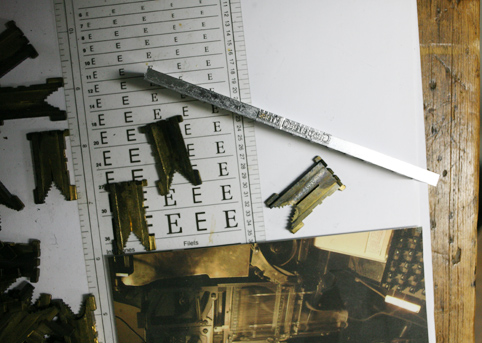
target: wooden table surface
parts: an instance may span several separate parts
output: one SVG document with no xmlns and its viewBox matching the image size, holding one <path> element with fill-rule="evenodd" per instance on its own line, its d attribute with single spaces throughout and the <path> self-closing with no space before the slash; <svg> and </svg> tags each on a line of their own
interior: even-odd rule
<svg viewBox="0 0 482 343">
<path fill-rule="evenodd" d="M 478 208 L 479 168 L 479 108 L 480 104 L 479 61 L 479 0 L 453 0 L 449 1 L 433 0 L 418 0 L 418 15 L 419 21 L 425 124 L 427 143 L 427 159 L 428 169 L 441 174 L 441 179 L 437 187 L 430 187 L 430 208 L 435 296 L 435 317 L 437 342 L 474 342 L 475 282 L 477 243 L 476 227 Z"/>
</svg>

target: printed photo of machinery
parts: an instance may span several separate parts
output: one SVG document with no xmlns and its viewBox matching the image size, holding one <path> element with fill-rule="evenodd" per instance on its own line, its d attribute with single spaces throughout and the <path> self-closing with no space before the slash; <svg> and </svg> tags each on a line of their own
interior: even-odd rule
<svg viewBox="0 0 482 343">
<path fill-rule="evenodd" d="M 420 228 L 403 229 L 366 232 L 295 240 L 116 256 L 110 259 L 118 343 L 154 342 L 187 343 L 275 342 L 358 342 L 377 343 L 428 342 L 428 333 L 426 316 L 422 232 Z"/>
</svg>

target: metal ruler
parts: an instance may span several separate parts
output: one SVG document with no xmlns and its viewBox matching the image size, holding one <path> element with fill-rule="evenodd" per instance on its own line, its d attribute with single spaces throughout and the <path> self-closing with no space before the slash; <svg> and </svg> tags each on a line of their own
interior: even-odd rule
<svg viewBox="0 0 482 343">
<path fill-rule="evenodd" d="M 116 335 L 106 256 L 112 253 L 112 221 L 105 183 L 146 179 L 145 202 L 150 234 L 154 232 L 158 250 L 259 241 L 265 240 L 253 123 L 226 111 L 192 100 L 143 81 L 143 73 L 147 66 L 164 70 L 177 77 L 187 75 L 198 84 L 241 101 L 249 102 L 250 98 L 241 12 L 240 0 L 202 0 L 160 1 L 108 0 L 103 2 L 84 0 L 54 0 L 56 20 L 64 81 L 73 162 L 86 267 L 90 292 L 95 295 L 97 303 L 96 317 L 99 342 L 114 342 Z M 193 165 L 200 171 L 203 182 L 200 186 L 192 186 L 180 175 L 175 175 L 170 195 L 160 196 L 155 186 L 157 176 L 151 151 L 145 137 L 137 128 L 153 121 L 179 114 L 184 118 L 181 128 Z M 127 243 L 126 252 L 138 252 L 144 249 L 132 236 Z"/>
<path fill-rule="evenodd" d="M 314 143 L 322 145 L 341 152 L 364 161 L 431 185 L 436 186 L 439 178 L 438 174 L 431 172 L 427 170 L 351 142 L 345 141 L 321 130 L 302 124 L 298 122 L 239 101 L 199 86 L 152 69 L 148 68 L 144 78 L 152 83 L 168 88 L 182 94 L 243 116 L 274 128 L 302 138 Z"/>
</svg>

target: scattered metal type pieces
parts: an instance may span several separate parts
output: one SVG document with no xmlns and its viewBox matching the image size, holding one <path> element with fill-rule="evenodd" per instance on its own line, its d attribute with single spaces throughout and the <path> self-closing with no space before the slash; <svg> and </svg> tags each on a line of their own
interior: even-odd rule
<svg viewBox="0 0 482 343">
<path fill-rule="evenodd" d="M 24 310 L 30 306 L 32 299 L 34 288 L 29 282 L 25 282 L 8 291 L 8 293 L 0 292 L 0 304 L 3 306 L 0 306 L 0 333 L 2 326 L 6 324 L 3 319 L 3 316 L 10 311 L 15 310 Z"/>
<path fill-rule="evenodd" d="M 296 183 L 284 190 L 281 196 L 275 193 L 268 198 L 265 203 L 269 208 L 278 207 L 283 207 L 287 205 L 294 205 L 293 212 L 290 221 L 290 231 L 295 234 L 303 225 L 302 221 L 310 214 L 317 205 L 321 204 L 324 199 L 332 194 L 337 190 L 343 191 L 345 187 L 337 176 L 333 172 L 319 156 L 314 157 L 315 165 L 300 178 Z"/>
<path fill-rule="evenodd" d="M 62 323 L 64 327 L 68 325 L 67 329 L 73 327 L 72 334 L 63 334 L 65 343 L 98 343 L 97 332 L 95 328 L 95 321 L 94 312 L 96 308 L 95 296 L 89 294 L 84 301 L 81 311 L 77 315 L 73 313 L 69 306 L 65 304 L 62 300 L 53 300 L 53 305 L 59 309 L 58 317 L 60 323 Z"/>
<path fill-rule="evenodd" d="M 66 112 L 56 107 L 49 104 L 45 101 L 47 97 L 58 89 L 63 86 L 63 78 L 48 78 L 45 84 L 40 84 L 28 86 L 10 87 L 4 87 L 0 88 L 0 125 L 3 125 L 3 120 L 16 119 L 49 116 L 52 121 L 66 120 Z"/>
<path fill-rule="evenodd" d="M 0 204 L 2 204 L 9 208 L 19 211 L 22 210 L 25 206 L 21 200 L 16 196 L 11 194 L 1 181 L 0 182 Z"/>
<path fill-rule="evenodd" d="M 277 129 L 338 151 L 397 173 L 431 185 L 436 186 L 439 178 L 439 175 L 422 168 L 347 141 L 343 140 L 325 132 L 308 126 L 287 118 L 269 112 L 198 86 L 177 78 L 156 71 L 149 67 L 144 77 L 145 80 L 157 85 L 170 89 L 182 94 L 210 104 L 220 108 L 262 123 Z"/>
<path fill-rule="evenodd" d="M 0 77 L 3 76 L 27 58 L 36 58 L 38 54 L 34 47 L 30 44 L 28 39 L 24 35 L 22 31 L 17 27 L 14 21 L 10 21 L 6 23 L 7 29 L 0 34 Z"/>
<path fill-rule="evenodd" d="M 81 309 L 79 315 L 75 315 L 67 305 L 61 300 L 52 300 L 50 294 L 41 294 L 38 300 L 32 304 L 33 285 L 26 283 L 7 292 L 0 295 L 0 341 L 12 343 L 45 343 L 49 342 L 64 343 L 98 343 L 93 312 L 96 308 L 93 295 L 88 295 Z"/>
<path fill-rule="evenodd" d="M 65 141 L 65 137 L 69 135 L 69 130 L 52 130 L 54 131 L 35 132 L 27 134 L 27 139 L 31 141 L 32 151 L 34 166 L 36 187 L 34 191 L 34 203 L 39 204 L 44 203 L 48 192 L 53 182 L 67 200 L 77 200 L 77 194 L 76 187 L 70 184 L 69 172 L 67 168 L 67 160 L 65 152 L 66 146 Z"/>
<path fill-rule="evenodd" d="M 0 241 L 0 292 L 4 291 L 20 277 L 27 277 L 30 282 L 38 282 L 39 277 L 40 251 L 40 241 L 36 240 L 32 240 L 27 244 L 4 242 Z"/>
<path fill-rule="evenodd" d="M 141 131 L 146 134 L 153 150 L 156 161 L 156 166 L 160 180 L 156 182 L 161 195 L 168 195 L 174 172 L 178 171 L 190 182 L 194 185 L 199 185 L 202 183 L 199 171 L 193 169 L 189 157 L 179 125 L 183 120 L 182 116 L 178 115 L 164 120 L 157 121 L 141 128 Z"/>
<path fill-rule="evenodd" d="M 143 187 L 147 185 L 147 180 L 133 181 L 106 184 L 105 188 L 109 193 L 109 200 L 113 218 L 112 217 L 115 241 L 114 244 L 114 254 L 123 254 L 123 250 L 131 232 L 134 233 L 146 250 L 155 250 L 155 238 L 154 234 L 149 234 L 145 214 L 145 209 L 143 204 L 144 198 Z"/>
</svg>

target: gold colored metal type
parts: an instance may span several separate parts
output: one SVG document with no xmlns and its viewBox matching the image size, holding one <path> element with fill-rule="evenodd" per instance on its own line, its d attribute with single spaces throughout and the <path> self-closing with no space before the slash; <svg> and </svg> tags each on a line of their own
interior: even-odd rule
<svg viewBox="0 0 482 343">
<path fill-rule="evenodd" d="M 65 304 L 62 300 L 53 300 L 53 305 L 59 309 L 58 317 L 60 322 L 72 327 L 72 334 L 63 336 L 65 343 L 98 343 L 97 334 L 95 323 L 94 311 L 96 310 L 96 304 L 94 296 L 90 294 L 86 298 L 80 311 L 76 316 L 72 311 L 69 306 Z"/>
<path fill-rule="evenodd" d="M 0 204 L 2 204 L 9 208 L 19 211 L 22 210 L 25 206 L 21 200 L 16 196 L 10 193 L 6 187 L 4 186 L 2 182 L 0 182 Z"/>
<path fill-rule="evenodd" d="M 143 186 L 147 186 L 147 180 L 133 181 L 107 184 L 105 188 L 109 193 L 109 200 L 113 218 L 112 218 L 115 241 L 114 244 L 114 254 L 123 254 L 123 250 L 131 232 L 134 233 L 146 250 L 156 250 L 154 234 L 149 234 L 145 215 Z"/>
<path fill-rule="evenodd" d="M 69 135 L 69 130 L 56 130 L 52 131 L 36 132 L 27 134 L 27 138 L 31 141 L 32 151 L 34 166 L 36 187 L 34 191 L 34 203 L 39 204 L 44 203 L 48 192 L 53 182 L 64 196 L 66 200 L 77 200 L 77 194 L 76 187 L 70 184 L 70 179 L 67 167 L 67 160 L 65 152 L 66 146 L 65 141 L 65 137 Z"/>
<path fill-rule="evenodd" d="M 327 168 L 327 164 L 317 155 L 314 159 L 315 165 L 299 179 L 296 183 L 284 190 L 281 195 L 275 194 L 271 195 L 265 202 L 267 206 L 271 208 L 276 207 L 283 207 L 287 205 L 294 206 L 292 215 L 290 221 L 290 231 L 295 234 L 303 225 L 302 221 L 310 214 L 317 205 L 321 204 L 324 199 L 332 194 L 337 190 L 343 191 L 345 187 L 331 169 Z"/>
<path fill-rule="evenodd" d="M 51 121 L 66 120 L 66 112 L 56 107 L 49 104 L 45 101 L 47 97 L 58 89 L 63 86 L 63 78 L 48 78 L 45 84 L 38 84 L 29 86 L 9 87 L 4 87 L 0 88 L 0 125 L 3 125 L 4 120 L 50 116 Z"/>
<path fill-rule="evenodd" d="M 18 343 L 22 343 L 31 337 L 33 342 L 43 342 L 40 338 L 45 335 L 46 328 L 44 323 L 53 320 L 58 311 L 54 308 L 45 309 L 41 310 L 36 308 L 36 311 L 32 311 L 31 301 L 34 287 L 30 284 L 25 284 L 19 288 L 18 287 L 4 294 L 0 295 L 1 310 L 0 315 L 0 341 L 5 342 Z"/>
<path fill-rule="evenodd" d="M 0 292 L 4 291 L 20 277 L 27 277 L 30 282 L 38 282 L 39 277 L 40 251 L 40 240 L 31 240 L 28 244 L 5 242 L 0 241 Z"/>
<path fill-rule="evenodd" d="M 156 182 L 161 195 L 168 195 L 174 172 L 177 171 L 183 175 L 186 179 L 194 185 L 199 185 L 202 183 L 199 171 L 193 169 L 189 157 L 179 125 L 183 120 L 182 116 L 178 115 L 164 120 L 158 121 L 141 128 L 141 129 L 147 136 L 153 150 L 156 161 L 156 166 L 160 180 Z"/>
<path fill-rule="evenodd" d="M 68 306 L 61 300 L 52 300 L 50 294 L 41 294 L 39 298 L 35 303 L 31 304 L 34 286 L 28 283 L 0 295 L 0 341 L 12 343 L 45 343 L 49 342 L 66 343 L 98 343 L 93 311 L 96 309 L 95 300 L 92 295 L 88 295 L 78 315 L 74 314 Z"/>
<path fill-rule="evenodd" d="M 7 29 L 0 34 L 0 78 L 27 58 L 34 58 L 38 56 L 38 54 L 34 47 L 30 44 L 28 39 L 24 35 L 22 31 L 17 27 L 14 21 L 10 21 L 6 23 Z"/>
</svg>

